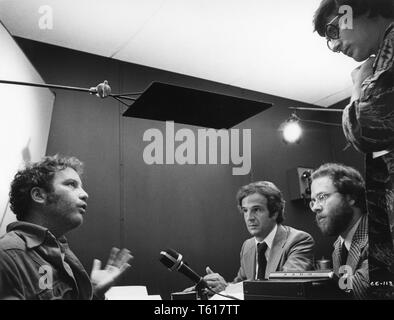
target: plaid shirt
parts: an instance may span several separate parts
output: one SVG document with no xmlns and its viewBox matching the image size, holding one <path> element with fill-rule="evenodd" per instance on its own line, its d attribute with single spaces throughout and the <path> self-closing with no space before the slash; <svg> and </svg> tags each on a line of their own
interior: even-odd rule
<svg viewBox="0 0 394 320">
<path fill-rule="evenodd" d="M 386 31 L 384 39 L 373 64 L 373 74 L 365 79 L 361 87 L 361 95 L 359 100 L 355 100 L 344 109 L 342 121 L 344 133 L 348 141 L 359 151 L 367 153 L 384 150 L 392 151 L 394 148 L 394 23 L 392 23 Z"/>
<path fill-rule="evenodd" d="M 352 270 L 353 275 L 351 278 L 353 289 L 353 296 L 357 299 L 364 299 L 368 298 L 368 291 L 370 286 L 368 262 L 368 220 L 367 215 L 364 214 L 353 237 L 346 263 Z M 341 253 L 342 247 L 340 238 L 338 238 L 334 244 L 334 250 L 332 254 L 334 273 L 339 276 L 339 269 L 341 265 Z"/>
</svg>

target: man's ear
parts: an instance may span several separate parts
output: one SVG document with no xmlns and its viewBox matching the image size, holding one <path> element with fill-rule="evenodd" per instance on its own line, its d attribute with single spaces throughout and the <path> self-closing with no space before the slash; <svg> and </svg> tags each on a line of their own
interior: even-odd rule
<svg viewBox="0 0 394 320">
<path fill-rule="evenodd" d="M 355 204 L 355 200 L 352 196 L 348 195 L 346 197 L 347 201 L 350 206 L 354 206 Z"/>
<path fill-rule="evenodd" d="M 277 218 L 279 213 L 278 211 L 274 211 L 276 212 L 270 217 L 276 221 Z"/>
<path fill-rule="evenodd" d="M 33 187 L 30 192 L 30 195 L 33 201 L 39 203 L 45 203 L 45 202 L 47 198 L 47 193 L 41 188 L 37 187 Z"/>
</svg>

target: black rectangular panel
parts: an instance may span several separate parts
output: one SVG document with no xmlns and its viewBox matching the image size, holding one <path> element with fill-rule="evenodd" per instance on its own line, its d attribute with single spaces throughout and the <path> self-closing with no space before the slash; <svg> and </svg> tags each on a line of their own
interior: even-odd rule
<svg viewBox="0 0 394 320">
<path fill-rule="evenodd" d="M 198 126 L 217 129 L 228 129 L 253 116 L 271 107 L 271 103 L 260 102 L 237 97 L 183 87 L 157 82 L 153 82 L 148 88 L 132 105 L 123 115 L 129 117 L 165 121 L 173 121 L 178 123 Z"/>
</svg>

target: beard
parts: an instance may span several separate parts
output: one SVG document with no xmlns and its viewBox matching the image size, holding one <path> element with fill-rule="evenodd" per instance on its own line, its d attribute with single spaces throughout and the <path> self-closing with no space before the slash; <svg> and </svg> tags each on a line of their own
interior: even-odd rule
<svg viewBox="0 0 394 320">
<path fill-rule="evenodd" d="M 47 213 L 49 217 L 52 221 L 56 221 L 56 223 L 60 223 L 66 229 L 73 229 L 79 226 L 83 221 L 82 216 L 77 212 L 73 203 L 61 196 L 53 192 L 47 195 Z"/>
<path fill-rule="evenodd" d="M 322 233 L 326 236 L 337 236 L 344 232 L 348 227 L 353 217 L 353 210 L 349 204 L 346 201 L 342 200 L 336 207 L 331 209 L 329 215 L 321 221 L 317 220 L 319 215 L 316 215 L 316 222 Z"/>
</svg>

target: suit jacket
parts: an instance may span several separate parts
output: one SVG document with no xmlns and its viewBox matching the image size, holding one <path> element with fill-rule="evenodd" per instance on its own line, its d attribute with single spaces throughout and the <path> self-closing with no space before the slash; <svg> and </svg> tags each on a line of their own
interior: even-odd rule
<svg viewBox="0 0 394 320">
<path fill-rule="evenodd" d="M 350 278 L 353 288 L 352 292 L 355 299 L 364 299 L 368 298 L 369 281 L 368 258 L 368 224 L 367 215 L 364 215 L 361 220 L 357 229 L 353 237 L 350 249 L 348 253 L 346 264 L 351 267 L 353 275 Z M 339 269 L 341 265 L 341 243 L 339 237 L 334 244 L 334 250 L 332 254 L 333 268 L 334 273 L 339 277 Z"/>
<path fill-rule="evenodd" d="M 314 240 L 308 233 L 286 226 L 278 224 L 278 228 L 274 238 L 271 250 L 267 262 L 265 275 L 267 279 L 271 272 L 280 271 L 293 271 L 297 270 L 302 271 L 313 269 L 313 254 Z M 255 279 L 256 263 L 256 246 L 254 238 L 250 238 L 243 243 L 240 255 L 240 268 L 233 282 L 239 282 L 245 280 L 251 280 Z"/>
</svg>

